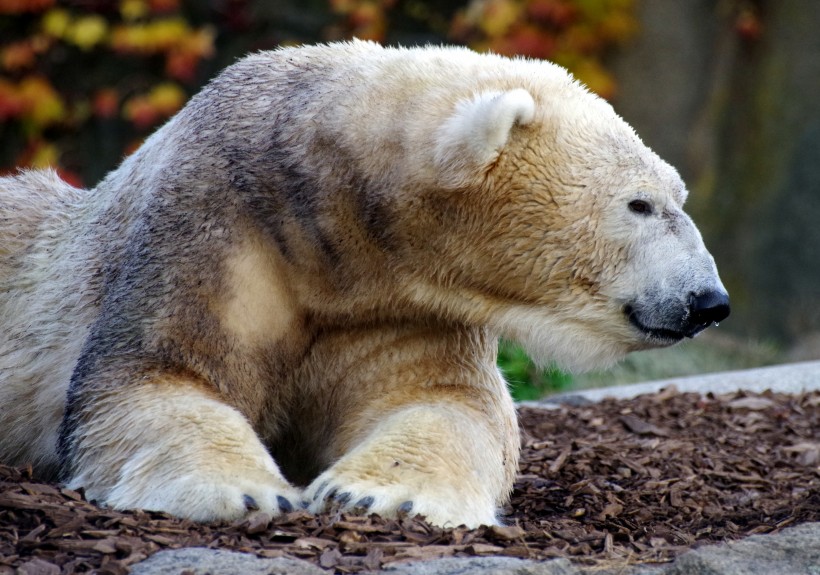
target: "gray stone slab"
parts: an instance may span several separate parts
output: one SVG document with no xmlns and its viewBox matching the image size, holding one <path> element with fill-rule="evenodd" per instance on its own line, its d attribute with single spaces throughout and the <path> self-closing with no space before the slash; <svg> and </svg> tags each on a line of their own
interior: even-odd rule
<svg viewBox="0 0 820 575">
<path fill-rule="evenodd" d="M 193 575 L 327 575 L 328 572 L 306 561 L 286 558 L 260 558 L 251 554 L 224 550 L 201 548 L 185 548 L 176 550 L 167 550 L 156 553 L 147 559 L 132 566 L 131 575 L 179 575 L 186 570 Z"/>
<path fill-rule="evenodd" d="M 720 545 L 708 546 L 690 551 L 682 555 L 664 571 L 662 575 L 772 575 L 779 574 L 802 575 L 820 575 L 820 523 L 809 523 L 787 529 L 776 535 L 763 535 L 751 536 L 739 541 Z"/>
<path fill-rule="evenodd" d="M 574 565 L 564 558 L 541 562 L 503 557 L 446 558 L 389 565 L 373 575 L 777 575 L 820 575 L 820 523 L 808 523 L 785 529 L 778 534 L 752 536 L 739 541 L 696 548 L 681 555 L 672 563 L 653 565 L 626 565 L 616 563 L 587 568 Z M 285 558 L 263 559 L 246 553 L 200 548 L 186 548 L 160 552 L 132 567 L 132 575 L 177 575 L 186 570 L 195 575 L 326 575 L 330 572 L 305 561 Z"/>
<path fill-rule="evenodd" d="M 820 361 L 811 361 L 745 370 L 731 371 L 653 381 L 644 383 L 578 391 L 554 395 L 537 402 L 525 402 L 521 405 L 549 407 L 557 403 L 568 403 L 590 401 L 594 402 L 609 397 L 620 399 L 629 399 L 648 393 L 654 393 L 673 384 L 682 392 L 695 392 L 703 394 L 711 392 L 716 394 L 729 393 L 740 390 L 759 392 L 770 390 L 783 393 L 796 393 L 820 389 Z"/>
<path fill-rule="evenodd" d="M 701 547 L 686 552 L 671 563 L 652 565 L 627 565 L 615 563 L 587 568 L 575 566 L 565 559 L 538 562 L 507 558 L 449 558 L 390 566 L 375 575 L 820 575 L 820 523 L 809 523 L 782 530 L 779 534 L 752 536 L 739 541 Z"/>
<path fill-rule="evenodd" d="M 581 575 L 581 571 L 576 568 L 567 559 L 558 559 L 547 561 L 535 561 L 504 557 L 484 557 L 482 558 L 446 558 L 424 561 L 416 561 L 388 566 L 383 570 L 373 575 Z"/>
</svg>

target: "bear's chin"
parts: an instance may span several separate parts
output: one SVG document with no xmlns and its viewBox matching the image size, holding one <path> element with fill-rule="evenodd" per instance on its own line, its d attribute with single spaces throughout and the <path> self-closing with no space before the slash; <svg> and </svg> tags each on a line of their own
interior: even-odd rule
<svg viewBox="0 0 820 575">
<path fill-rule="evenodd" d="M 505 314 L 499 327 L 504 337 L 521 345 L 533 361 L 541 368 L 557 367 L 563 370 L 576 373 L 609 368 L 625 357 L 630 352 L 657 346 L 650 345 L 645 346 L 630 335 L 632 330 L 627 326 L 617 335 L 603 329 L 596 329 L 594 324 L 569 321 L 565 318 L 556 318 L 531 310 L 515 310 Z"/>
<path fill-rule="evenodd" d="M 570 338 L 557 342 L 551 337 L 544 338 L 531 336 L 517 340 L 537 366 L 543 369 L 554 367 L 573 373 L 581 373 L 589 371 L 606 369 L 611 367 L 623 359 L 631 350 L 623 346 L 608 342 L 601 342 L 587 341 L 582 338 Z"/>
</svg>

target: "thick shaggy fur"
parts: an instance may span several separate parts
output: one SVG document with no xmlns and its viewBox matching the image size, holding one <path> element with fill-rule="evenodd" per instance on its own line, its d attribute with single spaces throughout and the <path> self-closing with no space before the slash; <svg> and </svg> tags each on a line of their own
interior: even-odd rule
<svg viewBox="0 0 820 575">
<path fill-rule="evenodd" d="M 549 63 L 501 58 L 450 48 L 389 49 L 359 42 L 257 53 L 227 69 L 93 191 L 72 189 L 48 172 L 27 172 L 0 182 L 0 461 L 32 465 L 43 475 L 60 473 L 71 487 L 85 487 L 88 498 L 119 508 L 146 507 L 200 520 L 234 519 L 257 507 L 276 514 L 304 502 L 315 511 L 332 504 L 387 514 L 408 509 L 442 525 L 493 523 L 512 486 L 518 455 L 518 432 L 512 401 L 494 362 L 498 335 L 512 336 L 538 357 L 575 368 L 605 365 L 631 351 L 673 343 L 684 336 L 690 294 L 723 288 L 697 231 L 681 208 L 686 191 L 676 172 L 645 147 L 609 105 L 584 90 L 562 69 Z M 629 209 L 638 198 L 650 211 Z"/>
</svg>

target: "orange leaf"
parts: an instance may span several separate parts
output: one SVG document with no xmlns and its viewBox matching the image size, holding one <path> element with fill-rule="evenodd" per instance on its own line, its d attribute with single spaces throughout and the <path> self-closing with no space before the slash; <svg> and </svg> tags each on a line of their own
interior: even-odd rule
<svg viewBox="0 0 820 575">
<path fill-rule="evenodd" d="M 516 27 L 514 31 L 506 37 L 497 39 L 492 45 L 492 50 L 505 55 L 522 55 L 537 58 L 545 59 L 550 57 L 554 51 L 556 43 L 553 35 L 530 24 Z"/>
<path fill-rule="evenodd" d="M 35 62 L 35 53 L 32 42 L 25 41 L 10 44 L 0 51 L 0 63 L 4 69 L 13 72 L 32 67 Z"/>
<path fill-rule="evenodd" d="M 577 7 L 562 0 L 532 0 L 528 3 L 527 10 L 528 15 L 534 20 L 552 24 L 560 28 L 566 27 L 576 19 L 578 14 Z"/>
<path fill-rule="evenodd" d="M 39 12 L 46 9 L 54 4 L 54 0 L 0 0 L 0 14 L 19 14 L 27 12 Z"/>
<path fill-rule="evenodd" d="M 175 11 L 179 9 L 179 0 L 149 0 L 149 5 L 152 12 L 157 13 L 165 13 Z"/>
<path fill-rule="evenodd" d="M 139 129 L 145 129 L 172 115 L 181 108 L 187 97 L 184 91 L 177 84 L 166 82 L 153 87 L 150 93 L 131 97 L 123 106 L 123 116 L 129 120 Z"/>
<path fill-rule="evenodd" d="M 102 118 L 112 118 L 116 116 L 119 105 L 119 96 L 115 88 L 102 88 L 96 92 L 93 98 L 92 108 L 95 115 Z"/>
<path fill-rule="evenodd" d="M 756 41 L 760 39 L 763 33 L 763 25 L 761 20 L 757 13 L 749 9 L 743 9 L 737 17 L 735 23 L 735 29 L 740 37 L 747 41 Z"/>
<path fill-rule="evenodd" d="M 0 121 L 4 121 L 11 118 L 15 118 L 22 114 L 25 106 L 18 89 L 14 84 L 0 77 Z"/>
<path fill-rule="evenodd" d="M 169 53 L 166 58 L 165 73 L 170 77 L 185 82 L 191 82 L 195 79 L 196 69 L 199 59 L 195 54 L 174 50 Z"/>
<path fill-rule="evenodd" d="M 123 113 L 124 117 L 133 123 L 136 128 L 141 129 L 146 129 L 158 122 L 161 117 L 146 96 L 136 96 L 129 99 L 125 104 L 123 108 Z"/>
<path fill-rule="evenodd" d="M 84 185 L 83 181 L 79 174 L 71 170 L 59 167 L 56 167 L 56 171 L 58 176 L 64 181 L 70 185 L 81 189 Z"/>
</svg>

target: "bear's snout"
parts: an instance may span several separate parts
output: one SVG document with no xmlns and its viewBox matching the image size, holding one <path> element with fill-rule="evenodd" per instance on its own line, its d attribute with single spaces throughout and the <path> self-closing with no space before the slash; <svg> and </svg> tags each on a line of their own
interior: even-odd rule
<svg viewBox="0 0 820 575">
<path fill-rule="evenodd" d="M 699 294 L 690 294 L 687 324 L 684 329 L 684 333 L 687 337 L 691 338 L 710 326 L 719 323 L 728 317 L 730 313 L 729 295 L 723 290 L 710 290 Z"/>
<path fill-rule="evenodd" d="M 729 295 L 720 287 L 689 293 L 688 299 L 672 300 L 657 297 L 657 291 L 633 303 L 626 305 L 623 310 L 630 323 L 657 344 L 666 345 L 679 341 L 685 337 L 692 338 L 710 326 L 726 319 L 730 313 Z"/>
</svg>

